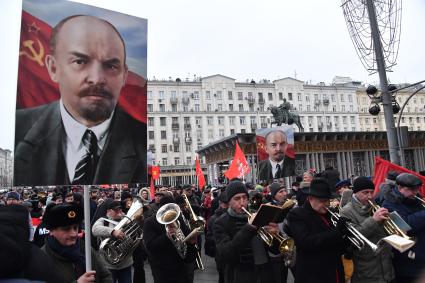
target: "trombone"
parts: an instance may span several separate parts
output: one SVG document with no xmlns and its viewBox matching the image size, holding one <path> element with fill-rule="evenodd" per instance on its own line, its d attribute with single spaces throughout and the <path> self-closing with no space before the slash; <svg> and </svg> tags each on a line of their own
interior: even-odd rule
<svg viewBox="0 0 425 283">
<path fill-rule="evenodd" d="M 278 243 L 278 248 L 280 253 L 284 254 L 289 252 L 293 252 L 295 245 L 294 241 L 291 237 L 286 237 L 280 233 L 276 234 L 272 234 L 268 232 L 262 227 L 261 226 L 258 230 L 258 234 L 267 246 L 271 247 L 275 239 Z M 243 207 L 242 206 L 242 210 L 250 217 L 252 217 L 252 215 L 248 210 Z"/>
<path fill-rule="evenodd" d="M 349 240 L 358 250 L 362 250 L 366 244 L 367 245 L 372 249 L 372 251 L 376 253 L 378 250 L 378 246 L 373 243 L 369 240 L 362 234 L 356 229 L 354 227 L 351 223 L 346 223 L 348 232 L 349 232 L 349 235 L 346 235 Z M 337 226 L 337 222 L 340 218 L 340 214 L 332 212 L 329 208 L 326 208 L 328 212 L 329 212 L 331 216 L 331 220 L 332 224 L 336 227 Z"/>
</svg>

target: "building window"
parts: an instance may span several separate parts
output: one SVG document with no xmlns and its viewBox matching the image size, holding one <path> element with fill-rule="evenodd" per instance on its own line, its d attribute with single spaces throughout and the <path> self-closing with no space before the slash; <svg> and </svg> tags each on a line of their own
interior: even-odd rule
<svg viewBox="0 0 425 283">
<path fill-rule="evenodd" d="M 218 119 L 218 125 L 224 125 L 224 117 L 223 116 L 219 116 Z"/>
<path fill-rule="evenodd" d="M 350 105 L 350 112 L 353 112 L 354 110 L 353 105 Z"/>
<path fill-rule="evenodd" d="M 302 97 L 300 93 L 298 95 L 297 93 L 298 101 L 302 101 Z"/>
<path fill-rule="evenodd" d="M 308 111 L 312 110 L 310 109 L 310 105 L 305 106 L 307 107 L 307 111 Z"/>
<path fill-rule="evenodd" d="M 153 140 L 154 138 L 154 131 L 149 131 L 148 134 L 150 140 Z"/>
<path fill-rule="evenodd" d="M 217 93 L 217 99 L 220 100 L 222 99 L 222 91 L 217 91 L 216 95 Z"/>
<path fill-rule="evenodd" d="M 195 100 L 199 100 L 199 92 L 198 91 L 194 91 L 193 95 L 193 99 Z"/>
<path fill-rule="evenodd" d="M 377 118 L 373 118 L 373 123 L 376 124 L 377 122 Z"/>
<path fill-rule="evenodd" d="M 152 99 L 153 98 L 152 93 L 152 91 L 147 91 L 147 97 L 148 99 Z"/>
<path fill-rule="evenodd" d="M 246 124 L 245 117 L 244 116 L 240 116 L 240 125 L 245 125 Z"/>
<path fill-rule="evenodd" d="M 186 163 L 187 165 L 191 165 L 192 164 L 192 160 L 191 157 L 186 157 Z"/>
<path fill-rule="evenodd" d="M 348 101 L 351 102 L 352 102 L 353 98 L 352 100 L 352 96 L 350 93 L 348 96 Z"/>
<path fill-rule="evenodd" d="M 175 157 L 174 160 L 175 165 L 180 165 L 180 158 L 179 157 Z"/>
<path fill-rule="evenodd" d="M 220 111 L 224 110 L 223 109 L 222 104 L 218 104 L 217 106 L 217 110 Z"/>
<path fill-rule="evenodd" d="M 248 92 L 248 98 L 253 98 L 253 93 L 252 92 Z"/>
<path fill-rule="evenodd" d="M 224 137 L 224 129 L 219 129 L 219 137 L 222 138 Z"/>
<path fill-rule="evenodd" d="M 365 118 L 365 124 L 369 124 L 369 118 Z"/>
<path fill-rule="evenodd" d="M 210 91 L 206 91 L 206 99 L 209 100 L 211 99 L 211 95 Z"/>
<path fill-rule="evenodd" d="M 288 100 L 290 101 L 294 100 L 293 99 L 292 93 L 288 93 Z"/>
<path fill-rule="evenodd" d="M 211 139 L 209 140 L 213 139 L 213 130 L 212 129 L 208 129 L 208 139 Z"/>
<path fill-rule="evenodd" d="M 335 102 L 335 95 L 333 94 L 331 94 L 331 101 L 334 102 Z"/>
<path fill-rule="evenodd" d="M 198 112 L 200 111 L 200 107 L 199 104 L 195 104 L 195 111 Z"/>
<path fill-rule="evenodd" d="M 309 94 L 306 94 L 305 98 L 306 102 L 309 102 L 310 101 L 310 97 Z"/>
<path fill-rule="evenodd" d="M 268 100 L 271 101 L 273 100 L 273 94 L 272 93 L 268 93 Z"/>
<path fill-rule="evenodd" d="M 159 99 L 164 99 L 164 91 L 159 91 Z"/>
<path fill-rule="evenodd" d="M 241 129 L 241 133 L 246 133 L 246 130 L 245 129 Z"/>
<path fill-rule="evenodd" d="M 341 111 L 344 112 L 345 112 L 345 105 L 342 105 L 341 107 Z"/>
<path fill-rule="evenodd" d="M 162 164 L 163 166 L 167 166 L 168 165 L 168 161 L 167 158 L 162 158 Z"/>
<path fill-rule="evenodd" d="M 161 139 L 165 140 L 166 138 L 167 140 L 167 136 L 166 133 L 168 132 L 164 131 L 161 131 Z"/>
<path fill-rule="evenodd" d="M 174 152 L 180 152 L 179 147 L 178 143 L 177 145 L 176 143 L 174 146 Z"/>
<path fill-rule="evenodd" d="M 235 132 L 235 130 L 233 129 L 232 130 L 231 128 L 230 133 L 232 136 Z"/>
<path fill-rule="evenodd" d="M 242 112 L 244 111 L 243 104 L 239 104 L 239 111 Z"/>
<path fill-rule="evenodd" d="M 154 117 L 148 117 L 148 126 L 154 126 Z"/>
<path fill-rule="evenodd" d="M 228 91 L 228 100 L 233 100 L 233 96 L 232 91 Z"/>
<path fill-rule="evenodd" d="M 186 144 L 186 152 L 191 152 L 191 144 Z"/>
<path fill-rule="evenodd" d="M 159 104 L 159 111 L 161 112 L 165 112 L 165 104 Z"/>
<path fill-rule="evenodd" d="M 208 116 L 207 119 L 207 125 L 213 125 L 213 117 L 212 116 Z"/>
<path fill-rule="evenodd" d="M 202 117 L 195 117 L 195 124 L 199 126 L 201 126 Z"/>
<path fill-rule="evenodd" d="M 355 124 L 355 117 L 354 116 L 350 116 L 350 120 L 351 124 Z"/>
<path fill-rule="evenodd" d="M 153 112 L 153 105 L 152 104 L 148 104 L 147 107 L 147 111 L 149 112 Z"/>
<path fill-rule="evenodd" d="M 342 93 L 340 98 L 341 102 L 344 102 L 345 100 L 344 93 L 343 95 Z"/>
<path fill-rule="evenodd" d="M 238 94 L 238 100 L 243 100 L 243 93 L 241 92 L 236 93 Z"/>
<path fill-rule="evenodd" d="M 163 153 L 167 153 L 167 144 L 162 144 L 161 147 L 161 152 Z"/>
<path fill-rule="evenodd" d="M 234 111 L 233 104 L 229 104 L 229 111 Z"/>
<path fill-rule="evenodd" d="M 176 92 L 177 91 L 171 91 L 170 94 L 171 99 L 172 98 L 176 98 L 177 97 Z"/>
<path fill-rule="evenodd" d="M 336 112 L 336 106 L 334 104 L 332 107 L 332 111 L 335 112 Z"/>
<path fill-rule="evenodd" d="M 281 92 L 279 92 L 278 96 L 279 94 L 279 100 L 283 100 L 283 93 Z"/>
<path fill-rule="evenodd" d="M 236 117 L 233 116 L 229 117 L 229 124 L 232 126 L 236 125 L 235 124 L 235 118 Z"/>
<path fill-rule="evenodd" d="M 166 117 L 160 117 L 160 126 L 166 126 Z"/>
<path fill-rule="evenodd" d="M 207 104 L 207 111 L 210 112 L 211 112 L 211 104 Z"/>
<path fill-rule="evenodd" d="M 343 124 L 346 125 L 347 123 L 347 117 L 345 116 L 343 116 L 342 119 Z"/>
</svg>

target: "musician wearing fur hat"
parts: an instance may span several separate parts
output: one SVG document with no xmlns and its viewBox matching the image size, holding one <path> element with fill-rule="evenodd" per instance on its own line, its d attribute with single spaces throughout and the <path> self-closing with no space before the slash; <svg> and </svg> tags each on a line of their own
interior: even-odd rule
<svg viewBox="0 0 425 283">
<path fill-rule="evenodd" d="M 373 200 L 374 184 L 369 178 L 361 176 L 355 179 L 353 186 L 353 194 L 350 202 L 345 205 L 340 211 L 340 215 L 349 219 L 354 227 L 369 240 L 375 244 L 381 239 L 387 236 L 383 225 L 388 216 L 388 210 L 385 208 L 379 208 L 373 214 L 371 204 L 368 202 Z M 394 279 L 394 270 L 392 264 L 392 254 L 390 246 L 384 246 L 377 255 L 367 244 L 362 250 L 353 250 L 354 271 L 351 282 L 374 283 L 381 283 L 392 282 Z"/>
<path fill-rule="evenodd" d="M 225 264 L 225 270 L 224 274 L 226 283 L 235 283 L 242 282 L 246 283 L 263 282 L 275 282 L 273 276 L 267 249 L 264 243 L 257 234 L 259 228 L 251 224 L 253 218 L 248 218 L 248 215 L 244 212 L 247 208 L 248 202 L 248 193 L 244 184 L 240 181 L 231 181 L 226 188 L 226 194 L 228 205 L 227 211 L 220 217 L 216 221 L 213 227 L 213 231 L 216 243 L 216 257 Z M 270 224 L 262 228 L 269 233 L 273 234 L 278 232 L 277 223 L 268 223 Z"/>
<path fill-rule="evenodd" d="M 95 251 L 91 251 L 92 263 L 92 270 L 88 271 L 85 270 L 85 262 L 84 243 L 78 237 L 78 229 L 83 219 L 83 212 L 81 208 L 74 204 L 50 204 L 46 209 L 43 220 L 50 232 L 45 244 L 42 249 L 54 262 L 57 271 L 59 271 L 63 278 L 60 282 L 75 282 L 79 283 L 98 282 L 112 282 L 112 277 L 108 270 L 104 267 L 104 264 Z"/>
<path fill-rule="evenodd" d="M 300 283 L 306 283 L 317 282 L 330 283 L 345 282 L 343 265 L 341 258 L 345 251 L 346 242 L 344 238 L 347 229 L 345 220 L 341 217 L 335 228 L 332 223 L 330 214 L 328 210 L 330 204 L 329 200 L 335 197 L 332 192 L 333 190 L 325 178 L 315 178 L 311 181 L 308 193 L 308 198 L 302 207 L 296 207 L 289 212 L 285 220 L 285 231 L 294 239 L 297 253 L 295 271 L 295 282 Z"/>
<path fill-rule="evenodd" d="M 425 268 L 425 210 L 422 202 L 416 198 L 422 185 L 421 179 L 413 174 L 405 173 L 401 173 L 396 178 L 396 186 L 384 194 L 384 200 L 382 206 L 388 209 L 390 212 L 395 211 L 407 222 L 411 228 L 408 235 L 417 239 L 416 243 L 410 250 L 403 253 L 395 252 L 393 263 L 397 282 L 409 283 L 412 282 L 418 282 L 419 277 Z"/>
<path fill-rule="evenodd" d="M 102 217 L 97 220 L 94 224 L 92 228 L 92 232 L 93 236 L 97 238 L 99 243 L 103 240 L 107 238 L 123 239 L 125 237 L 125 233 L 121 229 L 115 230 L 116 223 L 120 222 L 124 215 L 122 208 L 122 203 L 118 201 L 113 201 L 107 205 L 106 219 Z M 129 253 L 122 261 L 117 264 L 110 264 L 104 257 L 105 265 L 111 273 L 113 278 L 113 282 L 124 283 L 132 283 L 131 268 L 133 262 L 132 253 Z M 106 256 L 102 253 L 100 253 L 102 257 Z"/>
</svg>

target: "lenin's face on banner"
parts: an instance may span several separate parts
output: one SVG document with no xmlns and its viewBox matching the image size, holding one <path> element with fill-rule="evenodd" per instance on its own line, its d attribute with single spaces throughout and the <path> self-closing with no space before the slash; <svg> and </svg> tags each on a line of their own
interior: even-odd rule
<svg viewBox="0 0 425 283">
<path fill-rule="evenodd" d="M 288 146 L 287 139 L 286 135 L 281 131 L 275 131 L 266 135 L 266 151 L 268 154 L 270 159 L 276 162 L 280 162 L 284 159 L 286 150 Z"/>
<path fill-rule="evenodd" d="M 51 79 L 58 84 L 62 99 L 67 110 L 76 120 L 87 126 L 96 125 L 109 118 L 117 103 L 121 90 L 125 83 L 127 74 L 127 67 L 125 61 L 125 48 L 124 43 L 114 28 L 108 23 L 98 18 L 87 16 L 77 16 L 68 20 L 58 29 L 52 45 L 52 55 L 46 56 L 46 65 Z"/>
</svg>

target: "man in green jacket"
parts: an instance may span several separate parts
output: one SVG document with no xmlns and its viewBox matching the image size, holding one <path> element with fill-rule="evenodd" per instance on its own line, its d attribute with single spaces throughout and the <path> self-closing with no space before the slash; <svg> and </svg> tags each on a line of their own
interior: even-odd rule
<svg viewBox="0 0 425 283">
<path fill-rule="evenodd" d="M 73 203 L 67 204 L 52 204 L 47 207 L 43 219 L 50 232 L 42 249 L 53 261 L 56 268 L 62 275 L 62 282 L 75 282 L 79 283 L 98 282 L 112 283 L 112 277 L 110 273 L 105 267 L 104 263 L 93 250 L 91 254 L 92 258 L 92 270 L 88 271 L 85 270 L 85 262 L 84 243 L 78 237 L 78 228 L 83 219 L 83 212 L 80 207 Z"/>
<path fill-rule="evenodd" d="M 372 214 L 372 208 L 368 201 L 373 199 L 374 185 L 370 179 L 362 176 L 354 180 L 353 187 L 353 195 L 351 201 L 340 210 L 340 216 L 350 219 L 354 227 L 368 239 L 375 244 L 381 239 L 387 236 L 383 225 L 389 214 L 387 208 L 380 208 Z M 363 250 L 353 252 L 354 272 L 351 281 L 353 283 L 385 283 L 394 281 L 394 269 L 392 263 L 392 253 L 389 245 L 381 249 L 377 254 L 372 251 L 366 244 Z"/>
</svg>

